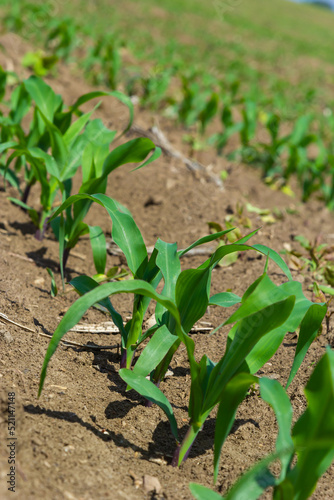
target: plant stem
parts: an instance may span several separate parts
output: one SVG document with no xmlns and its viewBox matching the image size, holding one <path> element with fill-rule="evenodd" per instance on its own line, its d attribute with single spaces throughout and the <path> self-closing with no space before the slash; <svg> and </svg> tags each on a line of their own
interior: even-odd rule
<svg viewBox="0 0 334 500">
<path fill-rule="evenodd" d="M 21 198 L 21 201 L 26 204 L 30 193 L 31 187 L 32 186 L 31 184 L 27 184 Z M 26 209 L 22 209 L 25 211 L 26 211 Z"/>
<path fill-rule="evenodd" d="M 146 400 L 146 402 L 145 407 L 149 408 L 153 406 L 153 402 L 149 400 Z M 158 389 L 160 385 L 160 381 L 156 382 L 154 382 L 154 386 L 155 384 Z"/>
<path fill-rule="evenodd" d="M 46 217 L 43 223 L 42 229 L 39 228 L 36 232 L 35 234 L 35 238 L 39 241 L 42 241 L 43 239 L 48 225 L 49 217 Z"/>
<path fill-rule="evenodd" d="M 190 425 L 184 438 L 181 444 L 178 443 L 172 459 L 171 465 L 175 467 L 180 466 L 182 462 L 184 462 L 188 457 L 193 443 L 197 435 L 201 428 L 190 423 Z"/>
<path fill-rule="evenodd" d="M 120 365 L 120 369 L 125 368 L 126 368 L 127 352 L 127 350 L 126 349 L 122 349 Z"/>
<path fill-rule="evenodd" d="M 65 270 L 67 262 L 70 252 L 71 249 L 68 247 L 66 247 L 63 252 L 63 269 Z"/>
</svg>

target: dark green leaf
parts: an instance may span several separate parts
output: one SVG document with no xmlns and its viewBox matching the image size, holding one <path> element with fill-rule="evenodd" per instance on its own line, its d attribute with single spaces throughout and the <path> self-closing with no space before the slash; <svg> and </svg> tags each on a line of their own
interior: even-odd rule
<svg viewBox="0 0 334 500">
<path fill-rule="evenodd" d="M 218 474 L 219 460 L 222 447 L 232 427 L 235 417 L 236 412 L 238 407 L 245 397 L 250 386 L 257 382 L 258 378 L 246 373 L 239 373 L 227 383 L 222 393 L 216 420 L 215 431 L 214 456 L 214 481 L 216 482 Z"/>
<path fill-rule="evenodd" d="M 100 274 L 104 274 L 105 270 L 106 262 L 106 240 L 104 234 L 102 230 L 99 226 L 89 226 L 89 231 L 90 239 L 93 255 L 94 262 L 96 270 L 96 272 Z"/>
</svg>

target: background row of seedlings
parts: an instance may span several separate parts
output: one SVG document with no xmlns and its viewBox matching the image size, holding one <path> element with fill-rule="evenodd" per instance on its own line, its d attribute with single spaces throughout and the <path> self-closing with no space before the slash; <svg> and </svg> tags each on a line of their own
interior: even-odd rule
<svg viewBox="0 0 334 500">
<path fill-rule="evenodd" d="M 293 195 L 289 182 L 292 176 L 297 177 L 302 193 L 302 200 L 307 201 L 314 192 L 332 210 L 334 206 L 334 153 L 333 149 L 334 117 L 331 107 L 324 108 L 321 113 L 309 111 L 317 91 L 309 91 L 303 109 L 287 107 L 281 92 L 274 92 L 271 97 L 264 95 L 260 86 L 253 83 L 246 89 L 243 84 L 244 76 L 232 70 L 222 78 L 210 73 L 204 74 L 197 66 L 187 67 L 172 43 L 157 55 L 160 62 L 144 72 L 140 67 L 122 62 L 122 52 L 127 42 L 114 33 L 96 37 L 84 26 L 79 26 L 73 19 L 54 16 L 51 3 L 35 4 L 28 1 L 14 1 L 4 18 L 6 28 L 27 36 L 33 35 L 45 50 L 26 53 L 22 63 L 31 68 L 40 77 L 55 70 L 58 60 L 70 61 L 75 59 L 93 84 L 104 85 L 113 90 L 119 88 L 131 98 L 178 121 L 188 132 L 183 138 L 190 144 L 192 151 L 215 147 L 219 155 L 228 151 L 229 158 L 259 167 L 267 183 Z M 239 136 L 240 147 L 234 148 L 235 140 L 230 138 Z M 210 134 L 210 128 L 221 130 Z"/>
</svg>

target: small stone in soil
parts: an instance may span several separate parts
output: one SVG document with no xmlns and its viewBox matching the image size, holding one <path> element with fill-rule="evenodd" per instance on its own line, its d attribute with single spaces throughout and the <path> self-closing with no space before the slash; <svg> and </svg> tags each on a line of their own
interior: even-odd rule
<svg viewBox="0 0 334 500">
<path fill-rule="evenodd" d="M 156 477 L 145 475 L 143 478 L 143 487 L 145 492 L 148 493 L 152 492 L 158 494 L 163 490 L 159 481 Z"/>
</svg>

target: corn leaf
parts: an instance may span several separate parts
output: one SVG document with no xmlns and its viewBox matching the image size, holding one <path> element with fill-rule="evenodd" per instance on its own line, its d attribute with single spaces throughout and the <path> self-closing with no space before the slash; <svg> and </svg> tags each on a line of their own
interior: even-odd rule
<svg viewBox="0 0 334 500">
<path fill-rule="evenodd" d="M 326 353 L 321 359 L 314 370 L 305 388 L 305 394 L 308 402 L 308 406 L 305 412 L 296 423 L 292 432 L 292 437 L 297 453 L 297 464 L 288 476 L 295 488 L 295 500 L 302 500 L 306 499 L 311 495 L 315 488 L 318 480 L 331 464 L 334 458 L 334 351 L 328 347 Z"/>
<path fill-rule="evenodd" d="M 308 317 L 313 319 L 312 323 L 307 321 L 303 322 L 303 333 L 302 338 L 299 342 L 301 347 L 303 341 L 303 346 L 296 353 L 296 361 L 294 361 L 290 383 L 299 367 L 306 353 L 306 345 L 309 346 L 320 326 L 325 313 L 325 309 L 318 304 L 314 307 L 313 303 L 304 296 L 300 282 L 290 281 L 278 286 L 276 286 L 265 273 L 261 278 L 256 281 L 245 294 L 240 307 L 224 324 L 229 324 L 235 321 L 239 321 L 243 318 L 278 300 L 286 298 L 292 295 L 296 297 L 295 306 L 291 315 L 286 322 L 259 341 L 246 360 L 250 372 L 254 373 L 260 369 L 272 356 L 277 350 L 287 332 L 292 332 L 296 330 L 302 322 L 309 309 L 312 307 L 312 311 Z M 234 335 L 235 331 L 234 327 L 229 333 L 227 345 L 227 351 Z"/>
<path fill-rule="evenodd" d="M 229 292 L 223 292 L 214 295 L 210 297 L 209 303 L 208 305 L 210 306 L 215 305 L 223 307 L 230 307 L 237 304 L 241 302 L 241 298 L 237 295 L 233 293 Z"/>
<path fill-rule="evenodd" d="M 292 276 L 288 266 L 287 265 L 280 255 L 274 250 L 264 245 L 260 244 L 254 244 L 253 248 L 269 256 L 280 268 L 285 274 L 287 276 L 289 280 L 292 280 Z"/>
<path fill-rule="evenodd" d="M 233 341 L 225 355 L 213 370 L 210 376 L 210 381 L 205 402 L 202 411 L 204 413 L 214 407 L 221 399 L 221 394 L 226 384 L 237 372 L 243 364 L 248 355 L 264 335 L 283 324 L 290 315 L 293 309 L 295 302 L 295 296 L 290 296 L 284 300 L 274 303 L 263 309 L 238 322 L 235 329 Z"/>
<path fill-rule="evenodd" d="M 133 373 L 146 377 L 160 362 L 164 357 L 172 346 L 178 339 L 178 337 L 170 333 L 168 329 L 165 325 L 163 325 L 157 329 L 141 354 L 133 369 Z"/>
<path fill-rule="evenodd" d="M 190 483 L 189 486 L 190 490 L 192 494 L 196 500 L 222 500 L 222 499 L 221 495 L 217 493 L 202 485 L 201 485 L 194 483 Z"/>
<path fill-rule="evenodd" d="M 180 312 L 182 326 L 185 332 L 188 333 L 196 322 L 204 315 L 208 305 L 211 280 L 211 268 L 206 269 L 191 269 L 182 271 L 178 278 L 175 289 L 175 298 L 177 306 Z"/>
<path fill-rule="evenodd" d="M 143 278 L 146 267 L 148 263 L 148 257 L 146 247 L 141 234 L 133 218 L 126 213 L 121 212 L 112 199 L 105 195 L 101 194 L 97 194 L 93 196 L 94 200 L 99 200 L 109 214 L 112 220 L 112 238 L 118 246 L 123 252 L 127 260 L 128 265 L 135 278 Z"/>
<path fill-rule="evenodd" d="M 129 121 L 127 126 L 123 132 L 123 134 L 127 132 L 130 128 L 133 122 L 134 112 L 133 105 L 130 98 L 124 94 L 119 91 L 106 92 L 102 91 L 95 91 L 83 95 L 70 107 L 70 111 L 73 112 L 78 113 L 78 109 L 84 104 L 89 101 L 95 98 L 106 96 L 114 97 L 127 106 L 129 111 Z"/>
<path fill-rule="evenodd" d="M 112 232 L 112 236 L 116 244 L 121 248 L 127 259 L 128 265 L 134 276 L 142 277 L 147 264 L 148 258 L 145 244 L 140 232 L 133 219 L 128 213 L 124 213 L 119 210 L 120 205 L 106 195 L 100 194 L 93 195 L 83 194 L 78 194 L 70 197 L 56 210 L 50 220 L 52 220 L 74 203 L 87 200 L 97 202 L 107 210 L 113 221 Z"/>
<path fill-rule="evenodd" d="M 291 436 L 291 429 L 293 412 L 289 397 L 278 381 L 269 379 L 264 377 L 260 379 L 260 391 L 262 399 L 270 405 L 274 410 L 278 425 L 279 430 L 276 443 L 276 451 L 280 453 L 287 449 L 293 448 L 293 442 Z M 281 457 L 281 465 L 282 463 L 280 481 L 284 481 L 293 454 L 283 454 Z"/>
<path fill-rule="evenodd" d="M 173 411 L 173 410 L 167 398 L 158 387 L 144 377 L 135 373 L 128 369 L 124 368 L 119 371 L 121 377 L 130 387 L 134 389 L 140 394 L 150 401 L 158 405 L 165 413 L 170 423 L 172 432 L 177 442 L 178 440 L 178 434 L 177 425 Z"/>
<path fill-rule="evenodd" d="M 39 394 L 41 393 L 46 375 L 47 366 L 59 343 L 62 338 L 71 328 L 77 324 L 84 314 L 90 307 L 111 295 L 122 293 L 131 293 L 150 297 L 163 305 L 172 313 L 176 320 L 178 327 L 178 333 L 181 337 L 185 336 L 182 332 L 179 314 L 175 304 L 167 298 L 158 294 L 151 285 L 141 280 L 128 281 L 108 283 L 99 286 L 79 298 L 68 310 L 60 322 L 53 335 L 47 350 L 43 365 L 40 379 Z"/>
<path fill-rule="evenodd" d="M 230 380 L 226 385 L 221 396 L 221 402 L 219 405 L 216 421 L 215 429 L 214 448 L 214 482 L 216 482 L 218 474 L 219 461 L 222 447 L 232 427 L 238 407 L 245 397 L 250 386 L 257 382 L 258 378 L 246 373 L 239 373 Z"/>
<path fill-rule="evenodd" d="M 172 244 L 166 243 L 159 239 L 156 244 L 155 247 L 158 253 L 156 259 L 156 266 L 160 269 L 165 283 L 162 293 L 173 300 L 175 300 L 175 293 L 176 283 L 181 271 L 181 265 L 177 251 L 177 247 L 176 243 Z M 162 321 L 163 314 L 166 310 L 159 304 L 156 305 L 155 316 L 158 323 Z"/>
<path fill-rule="evenodd" d="M 106 240 L 104 234 L 102 230 L 99 226 L 88 226 L 89 230 L 90 239 L 93 255 L 94 264 L 96 269 L 96 272 L 100 274 L 104 274 L 106 265 Z"/>
<path fill-rule="evenodd" d="M 71 280 L 70 283 L 81 296 L 88 292 L 98 287 L 99 283 L 91 277 L 85 276 L 78 276 Z M 114 308 L 111 303 L 109 297 L 99 301 L 98 304 L 107 310 L 110 314 L 114 323 L 119 329 L 121 333 L 122 337 L 126 336 L 126 332 L 123 325 L 123 321 L 122 317 Z"/>
<path fill-rule="evenodd" d="M 42 79 L 38 77 L 33 75 L 28 78 L 24 83 L 25 88 L 29 95 L 35 102 L 41 113 L 46 117 L 49 122 L 52 122 L 54 117 L 55 112 L 57 111 L 62 103 L 62 97 L 54 92 L 49 85 L 46 84 Z"/>
<path fill-rule="evenodd" d="M 299 368 L 311 344 L 317 336 L 318 332 L 327 310 L 327 306 L 319 304 L 311 304 L 300 325 L 300 329 L 298 339 L 294 360 L 286 386 L 288 388 Z"/>
<path fill-rule="evenodd" d="M 215 240 L 220 238 L 224 235 L 234 230 L 236 228 L 232 228 L 226 230 L 214 233 L 206 236 L 199 239 L 195 242 L 193 243 L 185 249 L 178 252 L 179 257 L 181 257 L 185 254 L 187 253 L 194 248 L 201 245 Z"/>
</svg>

